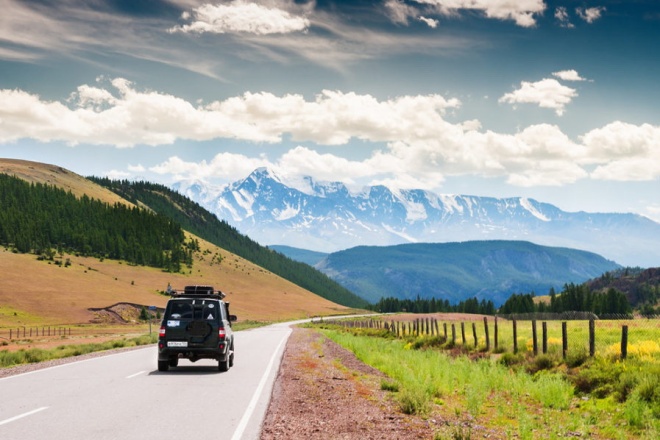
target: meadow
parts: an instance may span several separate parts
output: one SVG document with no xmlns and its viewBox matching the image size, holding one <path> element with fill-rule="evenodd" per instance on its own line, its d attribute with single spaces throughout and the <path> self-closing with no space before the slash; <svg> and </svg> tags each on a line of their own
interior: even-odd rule
<svg viewBox="0 0 660 440">
<path fill-rule="evenodd" d="M 631 320 L 624 325 L 629 325 L 628 357 L 622 361 L 620 347 L 622 322 L 616 321 L 600 321 L 596 327 L 597 352 L 589 357 L 589 321 L 568 321 L 569 348 L 563 357 L 561 322 L 547 322 L 547 353 L 533 354 L 531 322 L 517 322 L 519 352 L 513 353 L 513 334 L 510 323 L 498 323 L 498 349 L 494 351 L 494 327 L 490 328 L 490 344 L 486 344 L 484 328 L 478 335 L 475 348 L 471 322 L 466 328 L 466 344 L 462 344 L 461 330 L 455 331 L 457 344 L 451 340 L 451 325 L 459 329 L 460 323 L 452 322 L 447 326 L 449 339 L 444 337 L 444 324 L 438 324 L 439 333 L 417 335 L 414 331 L 399 337 L 382 326 L 347 327 L 325 323 L 314 325 L 328 337 L 355 353 L 358 359 L 384 372 L 390 378 L 383 381 L 382 388 L 391 391 L 402 412 L 432 419 L 453 419 L 455 423 L 448 423 L 436 432 L 436 439 L 454 439 L 477 438 L 476 426 L 498 438 L 549 439 L 570 437 L 614 439 L 655 439 L 660 437 L 660 354 L 658 321 Z"/>
</svg>

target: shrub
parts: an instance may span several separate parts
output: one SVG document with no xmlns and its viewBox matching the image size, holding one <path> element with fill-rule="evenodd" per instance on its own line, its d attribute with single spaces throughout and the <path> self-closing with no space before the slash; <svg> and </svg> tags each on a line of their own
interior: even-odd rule
<svg viewBox="0 0 660 440">
<path fill-rule="evenodd" d="M 589 359 L 587 350 L 584 348 L 568 351 L 565 362 L 568 367 L 573 368 L 578 367 L 582 365 Z"/>
<path fill-rule="evenodd" d="M 404 414 L 425 416 L 430 410 L 429 404 L 430 400 L 423 392 L 418 389 L 404 389 L 399 395 L 398 401 L 400 409 Z"/>
<path fill-rule="evenodd" d="M 394 392 L 398 392 L 399 390 L 399 385 L 395 382 L 386 380 L 382 380 L 381 383 L 381 390 L 385 391 Z"/>
<path fill-rule="evenodd" d="M 650 374 L 642 377 L 636 389 L 636 391 L 639 396 L 640 400 L 649 403 L 660 403 L 660 378 L 656 375 L 650 375 Z"/>
<path fill-rule="evenodd" d="M 532 374 L 541 371 L 548 370 L 554 367 L 554 361 L 551 356 L 545 355 L 540 355 L 532 359 L 532 360 L 527 367 L 528 372 Z"/>
<path fill-rule="evenodd" d="M 498 362 L 503 365 L 509 367 L 521 364 L 524 360 L 524 356 L 521 354 L 517 354 L 506 352 L 499 358 Z"/>
</svg>

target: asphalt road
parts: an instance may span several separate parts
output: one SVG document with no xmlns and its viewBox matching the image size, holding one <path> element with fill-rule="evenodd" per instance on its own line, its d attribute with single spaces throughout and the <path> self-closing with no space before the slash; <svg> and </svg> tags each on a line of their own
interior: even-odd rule
<svg viewBox="0 0 660 440">
<path fill-rule="evenodd" d="M 218 372 L 216 361 L 203 360 L 193 363 L 181 359 L 178 367 L 165 372 L 157 372 L 157 350 L 155 346 L 58 366 L 0 379 L 0 439 L 5 440 L 152 439 L 204 439 L 233 440 L 258 438 L 286 341 L 291 331 L 288 324 L 280 324 L 236 333 L 234 367 L 225 373 Z"/>
</svg>

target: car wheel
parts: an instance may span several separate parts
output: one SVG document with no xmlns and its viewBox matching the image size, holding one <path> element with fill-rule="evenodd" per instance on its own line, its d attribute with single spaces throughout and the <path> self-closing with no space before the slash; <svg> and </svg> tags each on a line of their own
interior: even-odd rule
<svg viewBox="0 0 660 440">
<path fill-rule="evenodd" d="M 169 361 L 167 360 L 164 361 L 158 360 L 158 371 L 164 372 L 169 370 Z"/>
<path fill-rule="evenodd" d="M 178 365 L 178 358 L 171 358 L 169 361 L 169 367 L 177 367 Z"/>
<path fill-rule="evenodd" d="M 229 369 L 229 357 L 227 360 L 223 361 L 219 361 L 218 366 L 218 370 L 221 372 L 227 372 Z"/>
</svg>

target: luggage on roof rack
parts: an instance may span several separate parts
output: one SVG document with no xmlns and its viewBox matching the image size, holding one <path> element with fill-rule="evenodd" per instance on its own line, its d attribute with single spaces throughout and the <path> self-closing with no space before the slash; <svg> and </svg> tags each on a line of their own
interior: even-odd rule
<svg viewBox="0 0 660 440">
<path fill-rule="evenodd" d="M 193 296 L 197 297 L 202 296 L 207 296 L 218 297 L 221 299 L 227 296 L 222 292 L 218 290 L 215 290 L 213 286 L 203 285 L 194 285 L 190 286 L 185 286 L 183 291 L 179 290 L 173 290 L 171 296 Z"/>
<path fill-rule="evenodd" d="M 211 286 L 205 285 L 194 285 L 192 286 L 185 286 L 184 291 L 185 294 L 213 294 L 215 289 Z"/>
</svg>

